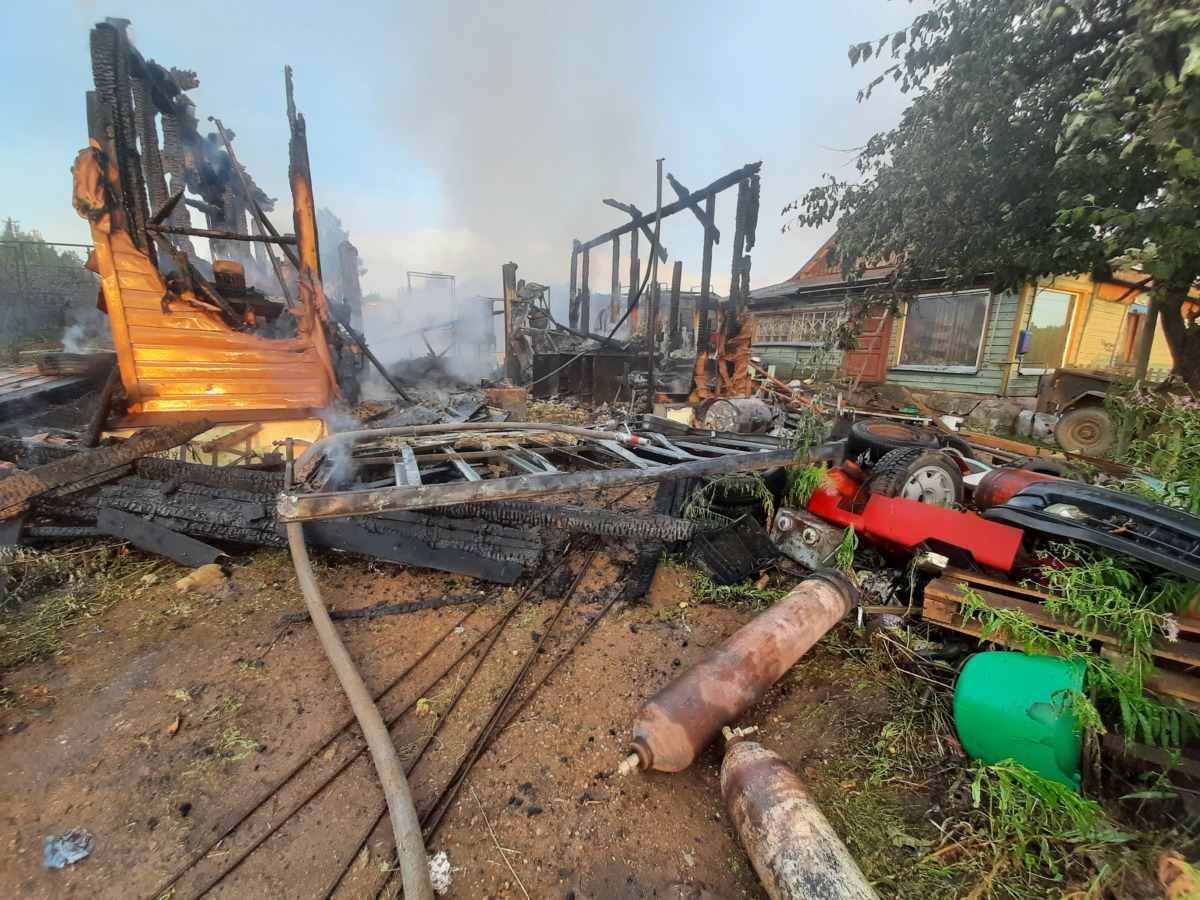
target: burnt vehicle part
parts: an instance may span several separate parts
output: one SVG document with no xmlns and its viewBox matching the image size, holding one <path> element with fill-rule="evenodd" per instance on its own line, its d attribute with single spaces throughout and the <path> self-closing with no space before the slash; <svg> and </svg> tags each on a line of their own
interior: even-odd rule
<svg viewBox="0 0 1200 900">
<path fill-rule="evenodd" d="M 145 59 L 129 41 L 125 19 L 99 23 L 90 34 L 95 89 L 87 97 L 90 142 L 73 165 L 75 209 L 90 223 L 95 250 L 88 264 L 101 277 L 103 310 L 108 314 L 128 408 L 127 425 L 200 412 L 221 420 L 305 417 L 310 409 L 326 407 L 341 394 L 336 375 L 340 357 L 352 349 L 332 319 L 322 287 L 305 122 L 293 103 L 290 70 L 286 77 L 294 235 L 280 234 L 266 216 L 275 206 L 233 158 L 229 132 L 216 123 L 220 134 L 203 134 L 187 93 L 199 84 L 194 73 L 167 68 Z M 272 299 L 254 285 L 277 278 L 280 300 Z M 196 254 L 195 242 L 209 240 L 212 260 Z M 204 215 L 207 228 L 192 228 L 189 209 Z M 286 258 L 283 264 L 273 256 L 276 246 Z"/>
<path fill-rule="evenodd" d="M 799 460 L 794 450 L 735 439 L 728 444 L 715 436 L 703 441 L 670 439 L 654 433 L 634 435 L 538 423 L 514 423 L 501 426 L 465 423 L 460 425 L 428 426 L 334 435 L 314 443 L 297 462 L 297 474 L 306 481 L 305 490 L 297 489 L 280 494 L 278 508 L 281 521 L 320 519 L 477 502 L 527 498 L 587 488 L 594 489 L 640 483 L 649 484 L 797 465 L 813 459 L 832 459 L 842 448 L 823 446 Z M 487 439 L 464 450 L 463 440 L 476 433 Z M 405 435 L 413 442 L 386 446 L 380 441 L 396 441 Z M 560 465 L 587 471 L 561 471 Z M 356 449 L 356 441 L 368 446 Z"/>
<path fill-rule="evenodd" d="M 964 493 L 963 475 L 955 459 L 941 450 L 916 447 L 889 451 L 871 466 L 864 488 L 868 493 L 886 497 L 901 497 L 919 502 L 944 506 L 962 504 Z"/>
<path fill-rule="evenodd" d="M 990 521 L 970 512 L 962 512 L 905 498 L 870 494 L 865 485 L 847 473 L 848 463 L 843 467 L 832 468 L 807 505 L 808 512 L 843 527 L 853 526 L 858 534 L 879 548 L 894 555 L 908 558 L 916 550 L 931 550 L 948 556 L 962 566 L 977 564 L 1008 572 L 1016 565 L 1022 549 L 1024 531 L 995 521 Z"/>
<path fill-rule="evenodd" d="M 839 572 L 822 572 L 805 579 L 784 598 L 735 633 L 708 656 L 649 699 L 640 712 L 621 772 L 626 774 L 638 768 L 674 772 L 683 770 L 718 736 L 722 728 L 762 699 L 773 684 L 850 611 L 858 595 L 850 580 Z"/>
<path fill-rule="evenodd" d="M 761 524 L 748 515 L 715 530 L 696 534 L 688 548 L 688 559 L 719 585 L 737 584 L 775 565 L 781 557 L 780 551 L 772 542 Z"/>
<path fill-rule="evenodd" d="M 1200 517 L 1142 497 L 1102 487 L 1053 478 L 1046 478 L 1027 485 L 1001 505 L 989 508 L 983 515 L 989 521 L 1038 532 L 1049 538 L 1074 540 L 1123 554 L 1193 580 L 1200 580 Z"/>
<path fill-rule="evenodd" d="M 846 437 L 846 458 L 857 462 L 877 460 L 893 450 L 919 448 L 934 449 L 939 446 L 937 434 L 913 425 L 881 418 L 858 420 L 852 424 Z"/>
</svg>

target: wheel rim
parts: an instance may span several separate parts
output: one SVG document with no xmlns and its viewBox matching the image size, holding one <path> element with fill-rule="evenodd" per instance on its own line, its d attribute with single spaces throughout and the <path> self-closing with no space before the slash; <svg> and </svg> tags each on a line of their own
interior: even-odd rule
<svg viewBox="0 0 1200 900">
<path fill-rule="evenodd" d="M 956 502 L 957 498 L 955 484 L 951 475 L 943 468 L 931 465 L 919 468 L 912 472 L 900 492 L 900 497 L 925 503 L 943 505 Z"/>
<path fill-rule="evenodd" d="M 1101 438 L 1101 429 L 1099 423 L 1090 419 L 1081 419 L 1070 424 L 1064 437 L 1070 442 L 1082 446 L 1090 446 L 1098 443 Z"/>
</svg>

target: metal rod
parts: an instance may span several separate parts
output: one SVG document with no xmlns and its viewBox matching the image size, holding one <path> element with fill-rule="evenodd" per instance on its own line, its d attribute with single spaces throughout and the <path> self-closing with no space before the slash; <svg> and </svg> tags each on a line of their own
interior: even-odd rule
<svg viewBox="0 0 1200 900">
<path fill-rule="evenodd" d="M 343 321 L 334 309 L 330 306 L 329 311 L 332 318 L 343 327 L 392 388 L 396 391 L 399 396 L 407 402 L 411 403 L 415 402 L 411 397 L 390 374 L 382 363 L 369 348 L 363 336 L 355 330 L 349 322 Z"/>
</svg>

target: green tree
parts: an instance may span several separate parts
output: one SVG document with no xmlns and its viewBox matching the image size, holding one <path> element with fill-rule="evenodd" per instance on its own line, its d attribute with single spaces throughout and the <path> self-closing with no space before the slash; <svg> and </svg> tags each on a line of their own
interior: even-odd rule
<svg viewBox="0 0 1200 900">
<path fill-rule="evenodd" d="M 859 301 L 898 303 L 932 281 L 952 289 L 983 281 L 1004 289 L 1054 274 L 1110 275 L 1116 269 L 1137 267 L 1155 306 L 1179 376 L 1200 391 L 1200 329 L 1186 302 L 1200 269 L 1200 0 L 935 0 L 905 31 L 850 47 L 851 64 L 883 60 L 883 70 L 860 95 L 861 101 L 888 78 L 916 96 L 894 129 L 874 136 L 856 158 L 857 177 L 846 181 L 829 177 L 784 210 L 797 212 L 791 224 L 816 225 L 838 220 L 838 261 L 851 277 L 868 261 L 894 260 L 897 265 L 884 290 Z"/>
</svg>

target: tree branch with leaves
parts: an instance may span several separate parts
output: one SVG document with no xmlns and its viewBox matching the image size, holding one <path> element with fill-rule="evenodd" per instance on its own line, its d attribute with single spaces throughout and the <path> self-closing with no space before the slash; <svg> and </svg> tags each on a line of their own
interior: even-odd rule
<svg viewBox="0 0 1200 900">
<path fill-rule="evenodd" d="M 1193 0 L 937 0 L 908 29 L 850 48 L 851 65 L 885 64 L 860 95 L 860 101 L 889 79 L 915 97 L 896 127 L 873 137 L 855 159 L 856 177 L 845 181 L 829 177 L 783 210 L 796 215 L 785 227 L 838 223 L 837 261 L 850 279 L 860 276 L 868 264 L 896 263 L 882 288 L 865 291 L 855 302 L 867 307 L 886 302 L 895 308 L 925 285 L 952 290 L 983 284 L 1007 290 L 1057 274 L 1111 278 L 1116 270 L 1135 268 L 1145 277 L 1179 376 L 1200 391 L 1200 336 L 1187 299 L 1200 274 L 1200 4 Z"/>
</svg>

